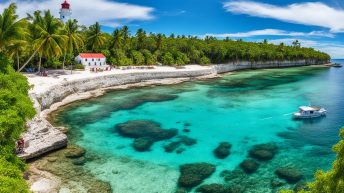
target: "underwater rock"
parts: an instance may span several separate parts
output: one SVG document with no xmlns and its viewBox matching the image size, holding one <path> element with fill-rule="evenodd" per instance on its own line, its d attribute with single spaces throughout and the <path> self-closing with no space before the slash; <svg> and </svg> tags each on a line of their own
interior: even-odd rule
<svg viewBox="0 0 344 193">
<path fill-rule="evenodd" d="M 86 151 L 85 149 L 78 146 L 71 146 L 67 147 L 67 152 L 65 153 L 65 157 L 73 159 L 78 158 L 79 158 L 85 155 Z"/>
<path fill-rule="evenodd" d="M 192 125 L 189 123 L 184 123 L 184 127 L 190 127 Z"/>
<path fill-rule="evenodd" d="M 277 152 L 278 151 L 278 147 L 273 143 L 269 143 L 265 144 L 261 144 L 253 146 L 251 150 L 249 152 L 249 156 L 253 158 L 257 159 L 261 161 L 267 161 L 273 159 L 273 158 Z"/>
<path fill-rule="evenodd" d="M 241 170 L 237 169 L 232 171 L 228 170 L 225 170 L 221 172 L 220 176 L 223 177 L 226 182 L 234 180 L 239 180 L 239 181 L 243 179 L 247 178 L 247 177 L 246 173 Z"/>
<path fill-rule="evenodd" d="M 179 188 L 174 192 L 177 193 L 188 193 L 188 191 L 184 188 Z"/>
<path fill-rule="evenodd" d="M 298 182 L 293 189 L 294 192 L 299 192 L 303 190 L 309 191 L 309 187 L 306 185 L 308 184 L 302 181 L 300 182 Z"/>
<path fill-rule="evenodd" d="M 279 180 L 274 178 L 273 180 L 272 178 L 270 185 L 271 183 L 271 187 L 274 188 L 272 189 L 280 187 L 285 185 L 285 183 Z"/>
<path fill-rule="evenodd" d="M 179 150 L 177 153 L 183 153 L 181 152 L 185 150 L 185 148 L 180 148 L 183 144 L 186 146 L 191 146 L 197 143 L 197 140 L 190 138 L 186 136 L 178 136 L 178 141 L 173 141 L 168 144 L 164 146 L 163 147 L 165 151 L 166 152 L 170 153 L 175 151 L 175 150 L 179 148 Z"/>
<path fill-rule="evenodd" d="M 117 131 L 121 136 L 131 138 L 142 138 L 146 137 L 150 138 L 155 141 L 159 141 L 169 139 L 177 135 L 178 131 L 177 129 L 163 129 L 161 128 L 159 123 L 153 121 L 145 120 L 132 120 L 134 121 L 129 121 L 121 124 L 117 124 L 115 127 Z"/>
<path fill-rule="evenodd" d="M 170 153 L 174 151 L 178 148 L 180 147 L 181 143 L 180 141 L 176 141 L 172 142 L 164 146 L 163 147 L 165 151 L 166 152 Z"/>
<path fill-rule="evenodd" d="M 86 163 L 86 159 L 82 157 L 81 158 L 75 159 L 72 161 L 73 164 L 79 166 L 81 166 L 85 164 Z"/>
<path fill-rule="evenodd" d="M 203 185 L 198 188 L 197 188 L 196 192 L 207 193 L 232 193 L 231 189 L 230 189 L 224 185 L 220 184 L 214 184 L 216 183 L 212 184 Z"/>
<path fill-rule="evenodd" d="M 112 193 L 113 191 L 110 184 L 108 183 L 95 183 L 91 185 L 93 186 L 86 192 L 89 193 L 99 193 L 101 192 L 104 193 L 102 192 L 107 193 Z"/>
<path fill-rule="evenodd" d="M 161 102 L 174 100 L 179 97 L 177 95 L 165 94 L 160 94 L 154 93 L 156 94 L 145 94 L 131 98 L 131 100 L 127 100 L 125 103 L 121 103 L 117 108 L 117 110 L 130 110 L 135 108 L 148 102 Z"/>
<path fill-rule="evenodd" d="M 135 150 L 140 152 L 149 151 L 150 151 L 150 147 L 154 144 L 154 140 L 153 140 L 150 138 L 139 138 L 135 139 L 132 145 Z"/>
<path fill-rule="evenodd" d="M 230 154 L 230 152 L 231 144 L 227 142 L 223 142 L 219 144 L 219 145 L 213 152 L 217 158 L 222 159 L 223 159 L 229 156 Z"/>
<path fill-rule="evenodd" d="M 180 148 L 178 149 L 177 149 L 176 153 L 179 154 L 180 154 L 186 150 L 185 148 Z"/>
<path fill-rule="evenodd" d="M 275 170 L 275 174 L 280 178 L 285 180 L 289 183 L 295 183 L 299 181 L 303 178 L 303 174 L 298 169 L 291 167 L 282 167 Z"/>
<path fill-rule="evenodd" d="M 190 131 L 190 129 L 183 129 L 182 131 L 186 133 L 189 133 Z"/>
<path fill-rule="evenodd" d="M 243 161 L 240 165 L 241 168 L 248 174 L 254 173 L 258 168 L 259 166 L 259 164 L 255 161 L 251 159 L 247 159 Z"/>
<path fill-rule="evenodd" d="M 187 136 L 180 136 L 177 138 L 181 139 L 179 141 L 185 145 L 187 146 L 191 146 L 196 144 L 197 142 L 197 140 L 189 137 Z"/>
<path fill-rule="evenodd" d="M 46 159 L 50 162 L 56 162 L 58 158 L 56 157 L 49 157 Z"/>
<path fill-rule="evenodd" d="M 191 188 L 196 186 L 202 183 L 204 179 L 208 178 L 210 176 L 214 173 L 216 169 L 215 165 L 214 165 L 207 163 L 192 163 L 194 164 L 189 164 L 181 165 L 180 167 L 180 171 L 181 173 L 178 181 L 178 185 L 181 187 Z"/>
<path fill-rule="evenodd" d="M 299 137 L 298 136 L 295 132 L 286 131 L 288 132 L 281 132 L 277 133 L 277 137 L 278 136 L 282 138 L 291 140 L 295 140 Z"/>
</svg>

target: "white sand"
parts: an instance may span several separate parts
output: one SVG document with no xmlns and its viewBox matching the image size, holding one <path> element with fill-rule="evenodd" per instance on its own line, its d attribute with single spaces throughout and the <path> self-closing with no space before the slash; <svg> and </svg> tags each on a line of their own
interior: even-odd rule
<svg viewBox="0 0 344 193">
<path fill-rule="evenodd" d="M 150 72 L 167 72 L 190 71 L 211 69 L 211 66 L 190 65 L 186 65 L 184 69 L 176 69 L 175 67 L 159 66 L 154 66 L 154 69 L 131 69 L 125 70 L 117 69 L 113 69 L 110 71 L 98 72 L 98 73 L 87 71 L 89 70 L 81 71 L 74 71 L 71 75 L 69 70 L 65 70 L 65 73 L 69 73 L 66 75 L 59 75 L 54 72 L 60 72 L 62 71 L 50 71 L 48 77 L 44 77 L 36 75 L 30 74 L 25 74 L 28 78 L 29 83 L 35 87 L 29 92 L 33 93 L 38 94 L 48 91 L 50 87 L 66 82 L 74 80 L 79 80 L 84 79 L 104 76 L 108 75 L 123 74 L 139 73 Z"/>
</svg>

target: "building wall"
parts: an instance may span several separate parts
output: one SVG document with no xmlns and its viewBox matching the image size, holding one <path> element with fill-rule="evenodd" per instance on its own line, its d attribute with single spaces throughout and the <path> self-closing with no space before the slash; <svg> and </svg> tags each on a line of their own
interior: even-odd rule
<svg viewBox="0 0 344 193">
<path fill-rule="evenodd" d="M 70 9 L 61 9 L 60 12 L 60 20 L 62 20 L 65 24 L 69 19 L 70 21 L 71 17 L 72 13 Z"/>
<path fill-rule="evenodd" d="M 85 68 L 88 68 L 101 67 L 106 65 L 106 58 L 82 58 L 79 56 L 77 57 L 76 58 L 76 62 L 77 62 L 85 66 Z"/>
</svg>

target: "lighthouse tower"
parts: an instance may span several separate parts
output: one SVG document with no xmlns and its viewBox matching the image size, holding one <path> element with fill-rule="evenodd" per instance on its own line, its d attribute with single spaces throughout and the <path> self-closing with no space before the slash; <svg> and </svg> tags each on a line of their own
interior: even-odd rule
<svg viewBox="0 0 344 193">
<path fill-rule="evenodd" d="M 66 1 L 68 0 L 65 0 L 64 3 L 61 4 L 61 8 L 59 14 L 60 12 L 60 19 L 65 23 L 69 20 L 71 19 L 72 12 L 70 8 L 70 4 Z"/>
</svg>

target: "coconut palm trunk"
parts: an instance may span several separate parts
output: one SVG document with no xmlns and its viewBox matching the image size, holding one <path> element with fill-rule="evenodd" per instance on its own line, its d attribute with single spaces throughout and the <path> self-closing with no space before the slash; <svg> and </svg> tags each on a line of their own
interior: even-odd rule
<svg viewBox="0 0 344 193">
<path fill-rule="evenodd" d="M 29 63 L 37 53 L 38 52 L 38 48 L 30 57 L 18 71 L 19 72 L 21 72 Z"/>
<path fill-rule="evenodd" d="M 39 58 L 38 71 L 40 74 L 41 70 L 42 56 L 40 53 Z"/>
<path fill-rule="evenodd" d="M 66 57 L 67 53 L 65 51 L 62 65 L 63 72 L 65 69 L 65 65 Z"/>
<path fill-rule="evenodd" d="M 19 52 L 16 53 L 17 65 L 17 70 L 19 70 L 20 64 L 19 56 Z"/>
</svg>

